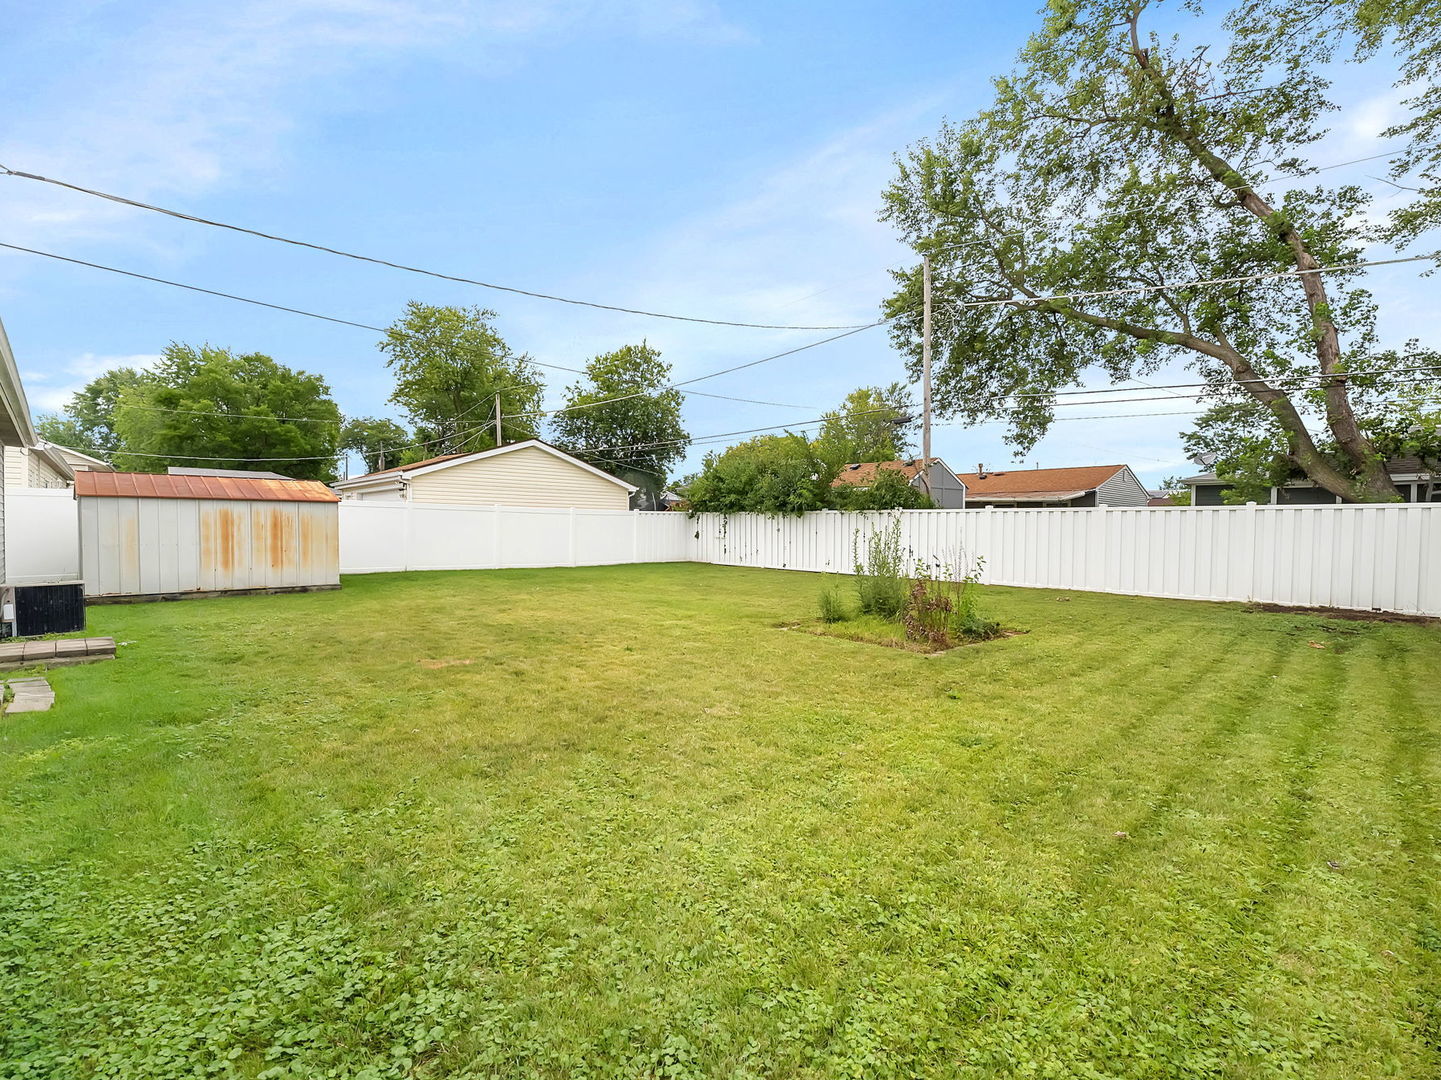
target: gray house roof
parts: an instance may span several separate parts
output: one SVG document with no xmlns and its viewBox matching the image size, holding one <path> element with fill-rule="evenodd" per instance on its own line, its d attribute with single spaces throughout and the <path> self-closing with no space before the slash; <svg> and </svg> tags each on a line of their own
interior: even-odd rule
<svg viewBox="0 0 1441 1080">
<path fill-rule="evenodd" d="M 29 408 L 12 351 L 2 323 L 0 321 L 0 445 L 33 446 L 37 441 L 30 419 Z"/>
<path fill-rule="evenodd" d="M 253 479 L 266 479 L 291 480 L 295 478 L 269 471 L 236 470 L 211 468 L 185 467 L 172 467 L 167 467 L 167 474 L 174 476 L 221 477 Z"/>
</svg>

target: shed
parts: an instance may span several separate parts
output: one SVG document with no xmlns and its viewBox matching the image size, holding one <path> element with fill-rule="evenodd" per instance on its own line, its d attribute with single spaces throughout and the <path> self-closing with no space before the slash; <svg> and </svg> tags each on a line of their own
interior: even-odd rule
<svg viewBox="0 0 1441 1080">
<path fill-rule="evenodd" d="M 427 503 L 474 506 L 508 506 L 628 510 L 634 486 L 541 440 L 528 440 L 477 452 L 445 455 L 337 482 L 334 487 L 346 500 Z"/>
<path fill-rule="evenodd" d="M 311 591 L 339 587 L 338 498 L 325 484 L 311 481 L 125 473 L 77 472 L 75 491 L 79 506 L 82 571 L 87 597 L 97 600 L 171 599 L 230 593 Z"/>
</svg>

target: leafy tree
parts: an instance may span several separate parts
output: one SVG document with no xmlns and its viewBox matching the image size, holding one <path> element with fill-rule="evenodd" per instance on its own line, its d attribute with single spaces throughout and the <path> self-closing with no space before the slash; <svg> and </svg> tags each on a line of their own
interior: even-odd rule
<svg viewBox="0 0 1441 1080">
<path fill-rule="evenodd" d="M 838 468 L 845 464 L 896 460 L 910 455 L 910 437 L 918 423 L 914 402 L 908 389 L 902 383 L 893 383 L 886 387 L 862 387 L 850 393 L 839 408 L 824 414 L 821 428 L 814 442 L 816 453 Z"/>
<path fill-rule="evenodd" d="M 1381 135 L 1385 138 L 1405 140 L 1402 151 L 1391 161 L 1391 183 L 1399 189 L 1414 191 L 1417 197 L 1392 212 L 1380 230 L 1383 240 L 1404 246 L 1441 224 L 1441 6 L 1430 0 L 1248 0 L 1231 13 L 1227 24 L 1236 36 L 1238 55 L 1259 66 L 1279 68 L 1287 76 L 1306 73 L 1340 58 L 1363 62 L 1381 56 L 1395 61 L 1399 75 L 1396 85 L 1408 95 L 1400 102 L 1403 116 Z"/>
<path fill-rule="evenodd" d="M 685 488 L 691 512 L 742 513 L 798 513 L 826 508 L 830 505 L 830 483 L 836 473 L 817 456 L 810 442 L 803 435 L 788 433 L 783 435 L 763 435 L 728 448 L 722 452 L 706 454 L 701 474 Z"/>
<path fill-rule="evenodd" d="M 396 375 L 396 387 L 389 400 L 401 408 L 415 426 L 416 441 L 427 444 L 407 453 L 408 460 L 493 448 L 496 444 L 493 417 L 497 394 L 500 401 L 506 443 L 536 437 L 543 384 L 528 356 L 515 354 L 492 325 L 497 313 L 477 307 L 438 307 L 411 301 L 378 346 Z"/>
<path fill-rule="evenodd" d="M 414 441 L 405 428 L 387 418 L 361 417 L 346 421 L 341 431 L 341 449 L 358 453 L 368 471 L 381 471 L 403 463 L 405 453 Z"/>
<path fill-rule="evenodd" d="M 150 377 L 123 391 L 114 407 L 114 427 L 119 443 L 112 460 L 118 468 L 136 471 L 162 471 L 169 466 L 210 466 L 271 470 L 302 479 L 334 480 L 342 416 L 322 377 L 289 368 L 260 353 L 237 354 L 228 349 L 171 343 Z"/>
<path fill-rule="evenodd" d="M 831 490 L 831 505 L 838 510 L 868 511 L 894 509 L 933 509 L 936 503 L 926 494 L 912 485 L 898 469 L 880 469 L 873 483 L 867 487 L 850 484 L 838 485 Z"/>
<path fill-rule="evenodd" d="M 684 456 L 689 438 L 680 418 L 684 395 L 668 386 L 672 370 L 657 350 L 644 343 L 626 346 L 591 359 L 585 369 L 586 382 L 573 384 L 565 393 L 565 412 L 557 413 L 552 422 L 555 441 L 574 455 L 639 487 L 647 508 L 658 506 L 658 497 L 665 488 L 668 468 Z"/>
<path fill-rule="evenodd" d="M 1161 486 L 1162 493 L 1171 500 L 1172 505 L 1181 506 L 1188 506 L 1192 504 L 1192 494 L 1190 488 L 1183 482 L 1183 478 L 1178 476 L 1172 476 L 1164 479 Z"/>
<path fill-rule="evenodd" d="M 115 429 L 115 409 L 124 393 L 150 386 L 154 379 L 150 373 L 133 368 L 123 367 L 104 372 L 71 397 L 62 414 L 41 417 L 35 427 L 39 436 L 52 443 L 107 457 L 120 448 L 120 439 Z"/>
<path fill-rule="evenodd" d="M 1417 457 L 1433 472 L 1441 468 L 1441 388 L 1430 382 L 1411 386 L 1390 395 L 1368 420 L 1367 432 L 1386 458 Z"/>
<path fill-rule="evenodd" d="M 1360 259 L 1369 195 L 1354 186 L 1295 185 L 1264 193 L 1268 171 L 1307 172 L 1298 152 L 1326 134 L 1320 119 L 1331 107 L 1324 78 L 1309 66 L 1277 72 L 1232 22 L 1231 48 L 1219 57 L 1146 32 L 1141 23 L 1153 5 L 1143 0 L 1056 0 L 1011 75 L 995 80 L 995 104 L 964 124 L 945 124 L 936 138 L 913 147 L 901 164 L 882 211 L 917 249 L 930 253 L 936 270 L 937 410 L 970 421 L 1004 415 L 1012 444 L 1027 450 L 1045 433 L 1053 417 L 1054 394 L 1097 366 L 1114 380 L 1131 379 L 1180 359 L 1199 373 L 1237 440 L 1230 452 L 1255 457 L 1265 448 L 1346 501 L 1383 501 L 1398 498 L 1359 407 L 1350 371 L 1403 367 L 1403 355 L 1376 345 L 1375 309 L 1356 272 L 1296 273 Z M 897 343 L 919 367 L 920 273 L 898 273 L 900 289 L 886 305 Z M 1281 273 L 1289 276 L 1211 286 L 1174 283 Z"/>
</svg>

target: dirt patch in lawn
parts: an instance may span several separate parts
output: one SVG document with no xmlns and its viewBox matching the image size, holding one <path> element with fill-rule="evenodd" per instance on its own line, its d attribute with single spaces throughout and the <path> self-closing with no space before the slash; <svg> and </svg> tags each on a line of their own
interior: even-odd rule
<svg viewBox="0 0 1441 1080">
<path fill-rule="evenodd" d="M 1441 625 L 1441 620 L 1430 616 L 1390 612 L 1326 607 L 1290 606 L 1271 603 L 1255 603 L 1247 606 L 1248 611 L 1257 613 L 1300 614 L 1339 620 L 1420 625 Z"/>
<path fill-rule="evenodd" d="M 863 617 L 835 623 L 827 623 L 820 620 L 778 624 L 779 628 L 808 634 L 885 647 L 932 656 L 937 656 L 957 650 L 1021 635 L 1028 634 L 1030 630 L 1002 629 L 994 638 L 960 641 L 945 647 L 938 647 L 926 642 L 919 642 L 908 639 L 900 627 L 888 621 Z"/>
<path fill-rule="evenodd" d="M 476 660 L 469 658 L 462 659 L 421 659 L 416 662 L 424 668 L 433 670 L 456 666 L 464 666 L 474 664 Z"/>
</svg>

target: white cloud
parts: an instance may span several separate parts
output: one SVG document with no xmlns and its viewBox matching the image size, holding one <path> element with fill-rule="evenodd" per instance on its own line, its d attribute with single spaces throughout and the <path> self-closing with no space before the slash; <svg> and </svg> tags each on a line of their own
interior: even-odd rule
<svg viewBox="0 0 1441 1080">
<path fill-rule="evenodd" d="M 103 355 L 91 353 L 85 353 L 67 360 L 55 368 L 38 372 L 22 372 L 22 379 L 26 386 L 29 403 L 35 412 L 54 412 L 63 410 L 72 395 L 100 375 L 117 368 L 130 367 L 144 370 L 151 368 L 162 358 L 159 354 Z"/>
<path fill-rule="evenodd" d="M 569 279 L 558 290 L 657 310 L 753 322 L 799 325 L 851 324 L 876 320 L 880 301 L 894 286 L 886 270 L 907 258 L 891 227 L 876 219 L 882 193 L 893 173 L 892 154 L 930 129 L 939 95 L 928 95 L 801 147 L 793 158 L 752 174 L 727 179 L 737 194 L 690 217 L 666 223 L 609 260 L 597 255 L 598 272 Z M 593 343 L 646 338 L 671 360 L 682 377 L 805 343 L 826 332 L 772 332 L 640 319 L 618 322 L 613 315 L 589 316 L 580 311 L 556 321 L 553 309 L 536 305 L 511 312 L 519 334 L 539 359 L 573 364 L 594 350 Z M 827 367 L 846 350 L 828 350 L 757 370 L 756 379 L 773 387 L 791 381 L 791 372 Z M 862 347 L 898 366 L 886 345 L 884 330 L 868 331 Z M 748 379 L 703 385 L 700 389 L 745 395 Z"/>
<path fill-rule="evenodd" d="M 50 12 L 60 28 L 34 29 L 35 40 L 12 42 L 12 49 L 35 57 L 65 41 L 65 62 L 33 66 L 27 107 L 12 111 L 0 143 L 0 162 L 17 170 L 39 173 L 147 200 L 197 193 L 263 175 L 276 164 L 300 115 L 338 74 L 393 56 L 421 51 L 462 55 L 468 67 L 498 75 L 522 63 L 527 50 L 585 33 L 698 38 L 723 43 L 745 36 L 705 0 L 628 0 L 619 4 L 580 0 L 539 0 L 535 3 L 435 0 L 242 0 L 231 5 L 160 5 L 150 17 L 103 25 L 93 5 Z M 11 242 L 40 246 L 39 240 L 108 238 L 122 233 L 133 243 L 141 228 L 138 211 L 10 178 L 0 208 L 0 227 Z M 318 92 L 307 97 L 295 92 L 310 86 Z"/>
</svg>

